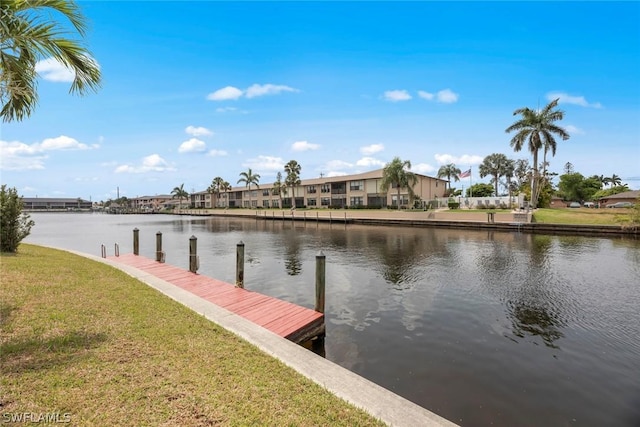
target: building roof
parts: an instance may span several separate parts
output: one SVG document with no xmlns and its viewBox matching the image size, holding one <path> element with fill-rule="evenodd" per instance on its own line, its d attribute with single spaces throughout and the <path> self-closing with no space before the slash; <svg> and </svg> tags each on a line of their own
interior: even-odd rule
<svg viewBox="0 0 640 427">
<path fill-rule="evenodd" d="M 640 197 L 640 190 L 630 190 L 632 191 L 628 191 L 608 196 L 601 197 L 600 199 L 635 199 L 639 197 Z"/>
</svg>

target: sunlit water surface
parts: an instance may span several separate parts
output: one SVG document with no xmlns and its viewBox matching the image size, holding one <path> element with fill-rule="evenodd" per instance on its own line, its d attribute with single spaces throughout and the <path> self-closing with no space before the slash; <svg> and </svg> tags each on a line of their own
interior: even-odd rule
<svg viewBox="0 0 640 427">
<path fill-rule="evenodd" d="M 166 262 L 187 269 L 189 238 L 196 235 L 201 274 L 234 283 L 236 243 L 245 242 L 246 288 L 312 308 L 314 304 L 315 257 L 321 249 L 327 257 L 326 335 L 324 354 L 329 359 L 438 414 L 464 426 L 640 426 L 640 242 L 635 239 L 549 236 L 504 232 L 325 224 L 233 218 L 212 218 L 151 215 L 59 214 L 30 214 L 37 224 L 25 241 L 99 255 L 103 243 L 111 256 L 117 242 L 121 253 L 132 252 L 132 229 L 140 229 L 140 254 L 154 259 L 156 232 L 162 232 Z"/>
</svg>

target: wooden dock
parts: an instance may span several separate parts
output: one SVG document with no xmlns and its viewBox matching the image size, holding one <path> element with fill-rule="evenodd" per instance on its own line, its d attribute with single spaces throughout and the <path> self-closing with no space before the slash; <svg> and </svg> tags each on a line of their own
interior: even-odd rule
<svg viewBox="0 0 640 427">
<path fill-rule="evenodd" d="M 278 335 L 296 343 L 301 343 L 320 336 L 324 336 L 325 331 L 324 314 L 289 302 L 238 287 L 228 283 L 156 261 L 145 257 L 132 254 L 107 257 L 112 261 L 134 267 L 194 294 L 208 301 L 245 318 L 260 326 L 265 328 Z"/>
</svg>

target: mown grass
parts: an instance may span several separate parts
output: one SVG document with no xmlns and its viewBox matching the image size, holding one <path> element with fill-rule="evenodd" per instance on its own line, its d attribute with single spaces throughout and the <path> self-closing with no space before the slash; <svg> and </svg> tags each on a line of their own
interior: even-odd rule
<svg viewBox="0 0 640 427">
<path fill-rule="evenodd" d="M 337 397 L 236 336 L 116 269 L 66 252 L 22 244 L 15 255 L 1 254 L 2 285 L 0 289 L 0 413 L 70 413 L 72 425 L 151 425 L 182 426 L 315 425 L 358 426 L 383 424 Z"/>
<path fill-rule="evenodd" d="M 537 209 L 533 215 L 533 222 L 542 223 L 567 224 L 581 224 L 604 225 L 624 225 L 630 222 L 631 218 L 630 213 L 631 209 L 612 209 L 569 208 L 565 209 Z"/>
</svg>

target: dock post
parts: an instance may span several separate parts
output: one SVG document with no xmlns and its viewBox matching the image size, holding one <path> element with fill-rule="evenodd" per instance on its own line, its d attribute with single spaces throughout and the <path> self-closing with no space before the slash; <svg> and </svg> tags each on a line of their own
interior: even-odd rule
<svg viewBox="0 0 640 427">
<path fill-rule="evenodd" d="M 198 268 L 197 249 L 197 239 L 193 234 L 189 240 L 189 272 L 196 273 Z"/>
<path fill-rule="evenodd" d="M 244 244 L 241 240 L 237 245 L 236 269 L 236 287 L 244 288 Z"/>
<path fill-rule="evenodd" d="M 316 288 L 315 311 L 322 313 L 324 313 L 325 307 L 325 274 L 326 258 L 323 252 L 321 250 L 316 257 L 316 271 L 315 278 L 316 282 L 315 284 Z"/>
<path fill-rule="evenodd" d="M 162 233 L 158 231 L 156 234 L 156 261 L 158 262 L 162 262 Z"/>
<path fill-rule="evenodd" d="M 139 230 L 138 228 L 134 228 L 133 233 L 133 251 L 134 255 L 139 255 Z"/>
</svg>

